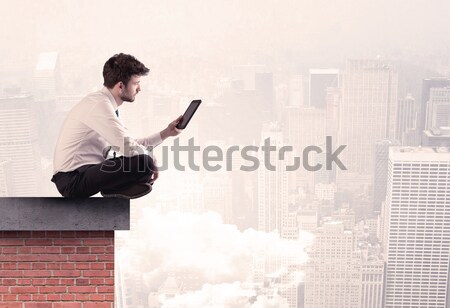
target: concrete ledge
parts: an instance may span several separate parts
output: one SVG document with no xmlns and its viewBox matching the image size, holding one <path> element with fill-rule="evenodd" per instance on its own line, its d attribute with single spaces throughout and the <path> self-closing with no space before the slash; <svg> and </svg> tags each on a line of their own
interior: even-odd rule
<svg viewBox="0 0 450 308">
<path fill-rule="evenodd" d="M 93 231 L 114 230 L 130 230 L 130 203 L 128 199 L 112 198 L 82 198 L 40 197 L 4 197 L 0 199 L 0 231 L 33 231 L 37 230 L 42 231 L 59 231 L 68 230 L 72 231 L 85 230 Z"/>
</svg>

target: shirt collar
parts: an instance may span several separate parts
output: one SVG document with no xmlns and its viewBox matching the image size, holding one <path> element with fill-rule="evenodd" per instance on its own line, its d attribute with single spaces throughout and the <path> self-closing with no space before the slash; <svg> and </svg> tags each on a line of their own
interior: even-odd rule
<svg viewBox="0 0 450 308">
<path fill-rule="evenodd" d="M 118 109 L 117 103 L 114 98 L 112 94 L 109 89 L 105 86 L 99 91 L 105 94 L 109 99 L 115 111 L 116 110 Z"/>
</svg>

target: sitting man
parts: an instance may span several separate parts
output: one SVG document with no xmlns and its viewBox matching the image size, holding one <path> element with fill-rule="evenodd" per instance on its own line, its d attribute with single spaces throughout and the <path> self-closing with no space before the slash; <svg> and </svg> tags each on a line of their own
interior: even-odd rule
<svg viewBox="0 0 450 308">
<path fill-rule="evenodd" d="M 65 197 L 88 197 L 100 192 L 105 196 L 115 196 L 127 198 L 137 198 L 151 192 L 153 182 L 158 178 L 158 172 L 154 161 L 148 150 L 159 144 L 168 137 L 177 135 L 182 131 L 176 128 L 181 116 L 169 124 L 165 129 L 160 132 L 142 139 L 133 139 L 129 134 L 119 118 L 118 108 L 125 102 L 133 102 L 136 96 L 140 91 L 140 77 L 148 74 L 149 70 L 145 65 L 132 56 L 120 53 L 113 56 L 105 64 L 103 69 L 104 87 L 99 91 L 89 94 L 78 103 L 69 113 L 63 125 L 56 147 L 54 157 L 54 174 L 52 180 L 56 185 L 59 192 Z M 111 149 L 115 151 L 120 151 L 123 156 L 111 158 L 107 159 L 108 153 Z"/>
</svg>

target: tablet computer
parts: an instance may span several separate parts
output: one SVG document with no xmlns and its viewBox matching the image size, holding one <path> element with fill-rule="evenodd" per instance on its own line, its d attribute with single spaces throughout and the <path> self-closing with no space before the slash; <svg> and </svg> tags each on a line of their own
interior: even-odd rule
<svg viewBox="0 0 450 308">
<path fill-rule="evenodd" d="M 193 100 L 190 104 L 189 106 L 182 117 L 182 120 L 177 124 L 176 128 L 180 129 L 184 129 L 187 125 L 196 111 L 199 106 L 200 106 L 201 102 L 201 100 Z"/>
</svg>

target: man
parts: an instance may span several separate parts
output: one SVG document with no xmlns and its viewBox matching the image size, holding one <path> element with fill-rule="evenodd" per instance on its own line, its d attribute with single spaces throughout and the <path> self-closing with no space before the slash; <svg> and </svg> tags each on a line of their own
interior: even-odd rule
<svg viewBox="0 0 450 308">
<path fill-rule="evenodd" d="M 104 87 L 99 91 L 90 94 L 81 100 L 69 113 L 63 125 L 62 130 L 58 139 L 54 155 L 54 175 L 52 180 L 56 185 L 59 192 L 65 197 L 88 197 L 100 192 L 105 196 L 115 196 L 127 198 L 136 198 L 145 195 L 151 191 L 153 182 L 158 178 L 158 171 L 152 157 L 148 154 L 148 150 L 159 144 L 168 137 L 177 135 L 182 131 L 176 128 L 181 116 L 169 124 L 167 128 L 156 134 L 140 139 L 133 139 L 123 125 L 119 117 L 118 108 L 125 102 L 133 102 L 140 91 L 140 78 L 147 75 L 149 70 L 146 66 L 130 55 L 121 53 L 113 56 L 105 64 L 103 69 Z M 114 158 L 106 159 L 110 150 L 114 150 Z M 115 157 L 117 152 L 121 152 L 123 156 Z"/>
</svg>

